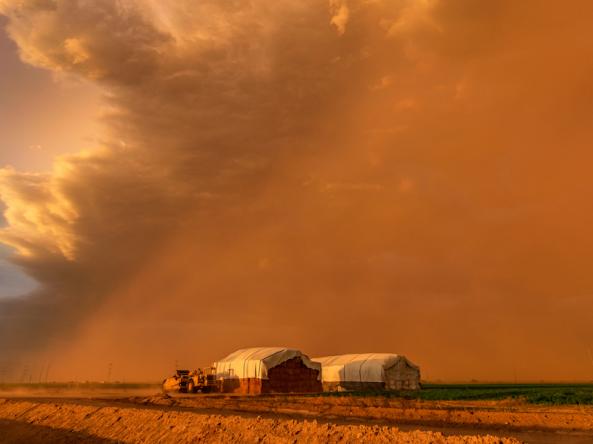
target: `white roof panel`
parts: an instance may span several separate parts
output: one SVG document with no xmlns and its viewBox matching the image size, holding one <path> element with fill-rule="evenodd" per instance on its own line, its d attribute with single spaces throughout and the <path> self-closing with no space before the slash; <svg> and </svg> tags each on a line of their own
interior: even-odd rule
<svg viewBox="0 0 593 444">
<path fill-rule="evenodd" d="M 350 354 L 313 358 L 313 362 L 319 362 L 322 366 L 322 382 L 337 382 L 341 381 L 356 382 L 384 382 L 384 371 L 402 360 L 415 369 L 419 368 L 403 356 L 389 353 L 368 353 L 366 354 Z"/>
<path fill-rule="evenodd" d="M 247 378 L 268 379 L 268 370 L 284 362 L 299 356 L 306 367 L 317 370 L 321 373 L 321 365 L 312 361 L 305 355 L 298 350 L 281 347 L 259 347 L 242 349 L 236 351 L 215 363 L 216 373 L 217 377 L 228 379 L 238 378 L 242 379 Z"/>
</svg>

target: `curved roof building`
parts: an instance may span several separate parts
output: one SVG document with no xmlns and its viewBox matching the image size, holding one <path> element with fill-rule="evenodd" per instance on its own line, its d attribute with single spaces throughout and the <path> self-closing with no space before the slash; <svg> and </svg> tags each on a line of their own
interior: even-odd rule
<svg viewBox="0 0 593 444">
<path fill-rule="evenodd" d="M 387 353 L 368 353 L 364 354 L 348 354 L 313 358 L 314 362 L 319 362 L 322 367 L 322 380 L 325 391 L 348 390 L 415 390 L 420 388 L 420 368 L 405 357 L 400 355 Z"/>
<path fill-rule="evenodd" d="M 257 347 L 237 350 L 214 364 L 216 369 L 216 377 L 223 380 L 222 388 L 223 392 L 251 394 L 266 393 L 295 393 L 318 392 L 322 391 L 321 378 L 321 364 L 311 361 L 308 356 L 298 350 L 284 347 Z"/>
</svg>

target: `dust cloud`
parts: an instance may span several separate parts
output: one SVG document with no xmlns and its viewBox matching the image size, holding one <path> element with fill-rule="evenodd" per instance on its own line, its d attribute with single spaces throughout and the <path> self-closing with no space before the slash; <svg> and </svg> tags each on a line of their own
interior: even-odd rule
<svg viewBox="0 0 593 444">
<path fill-rule="evenodd" d="M 491 2 L 422 0 L 241 1 L 61 0 L 0 0 L 0 12 L 7 17 L 6 31 L 18 45 L 23 62 L 60 74 L 75 75 L 102 88 L 104 140 L 94 149 L 58 157 L 51 172 L 27 172 L 6 168 L 0 171 L 0 197 L 6 207 L 0 241 L 15 250 L 13 261 L 40 284 L 30 295 L 0 300 L 0 359 L 15 380 L 27 364 L 34 375 L 50 363 L 54 379 L 105 379 L 108 365 L 113 379 L 156 380 L 176 366 L 206 365 L 236 348 L 255 345 L 290 345 L 313 355 L 365 351 L 391 351 L 408 355 L 430 379 L 592 379 L 593 370 L 588 351 L 593 344 L 590 315 L 593 304 L 593 261 L 591 153 L 593 100 L 593 3 L 583 0 L 560 5 L 555 1 Z"/>
</svg>

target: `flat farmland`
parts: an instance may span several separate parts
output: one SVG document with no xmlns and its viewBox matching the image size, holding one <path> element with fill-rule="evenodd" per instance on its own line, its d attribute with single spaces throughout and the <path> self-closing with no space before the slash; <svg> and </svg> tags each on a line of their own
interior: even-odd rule
<svg viewBox="0 0 593 444">
<path fill-rule="evenodd" d="M 378 393 L 374 395 L 391 398 L 414 399 L 419 400 L 518 400 L 533 404 L 564 405 L 593 405 L 593 384 L 423 384 L 422 390 L 415 392 L 402 392 Z M 349 393 L 329 393 L 325 396 L 357 396 L 368 397 L 370 393 L 360 392 L 351 392 Z"/>
<path fill-rule="evenodd" d="M 38 388 L 27 393 L 23 387 L 0 393 L 0 434 L 3 442 L 23 442 L 20 437 L 27 436 L 27 442 L 98 442 L 102 443 L 179 442 L 265 442 L 273 443 L 324 442 L 480 443 L 556 443 L 581 444 L 593 442 L 593 407 L 584 401 L 591 386 L 573 385 L 425 385 L 424 391 L 414 394 L 384 394 L 341 393 L 314 395 L 263 395 L 255 396 L 162 394 L 152 385 L 114 387 L 78 387 Z M 578 403 L 567 402 L 575 395 L 580 397 Z"/>
</svg>

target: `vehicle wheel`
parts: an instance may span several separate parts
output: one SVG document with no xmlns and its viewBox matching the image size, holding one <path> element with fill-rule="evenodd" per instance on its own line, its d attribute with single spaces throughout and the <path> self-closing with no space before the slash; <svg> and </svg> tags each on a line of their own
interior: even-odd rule
<svg viewBox="0 0 593 444">
<path fill-rule="evenodd" d="M 191 379 L 187 384 L 187 393 L 195 393 L 195 390 L 194 383 Z"/>
</svg>

